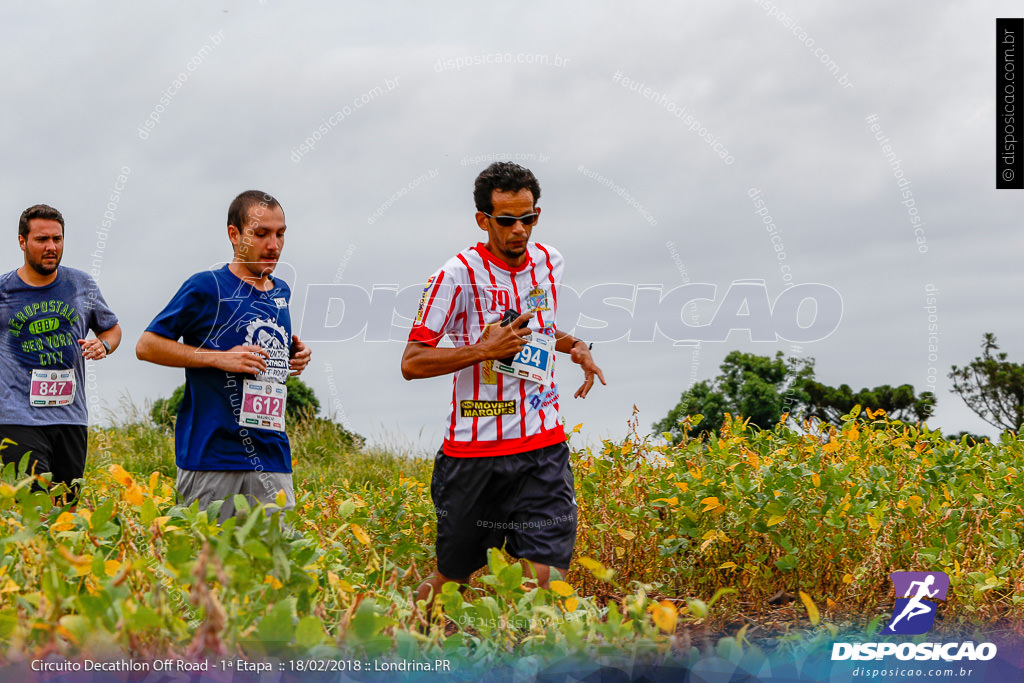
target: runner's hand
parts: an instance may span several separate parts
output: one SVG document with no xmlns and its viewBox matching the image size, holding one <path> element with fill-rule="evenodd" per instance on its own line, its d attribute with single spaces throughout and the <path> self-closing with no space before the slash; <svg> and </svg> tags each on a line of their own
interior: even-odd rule
<svg viewBox="0 0 1024 683">
<path fill-rule="evenodd" d="M 602 370 L 595 364 L 590 350 L 583 345 L 575 344 L 571 350 L 571 358 L 573 362 L 579 364 L 585 372 L 585 380 L 583 384 L 574 394 L 574 398 L 585 398 L 594 384 L 594 379 L 595 375 L 598 377 L 603 385 L 607 384 L 603 376 Z"/>
<path fill-rule="evenodd" d="M 82 350 L 83 357 L 87 360 L 98 360 L 106 357 L 106 351 L 101 341 L 96 337 L 91 339 L 79 339 L 77 340 Z"/>
<path fill-rule="evenodd" d="M 478 344 L 485 353 L 487 358 L 497 360 L 513 357 L 527 344 L 526 338 L 532 333 L 528 328 L 519 329 L 520 326 L 534 316 L 534 312 L 525 312 L 518 317 L 510 324 L 505 326 L 493 325 L 487 328 L 487 334 Z"/>
<path fill-rule="evenodd" d="M 288 364 L 292 372 L 290 373 L 293 377 L 299 375 L 306 367 L 309 363 L 311 358 L 311 349 L 300 340 L 298 336 L 293 334 L 292 337 L 292 354 Z"/>
<path fill-rule="evenodd" d="M 267 370 L 266 360 L 270 357 L 263 348 L 257 345 L 238 345 L 226 351 L 207 351 L 203 350 L 199 352 L 212 354 L 212 365 L 224 371 L 255 375 Z"/>
</svg>

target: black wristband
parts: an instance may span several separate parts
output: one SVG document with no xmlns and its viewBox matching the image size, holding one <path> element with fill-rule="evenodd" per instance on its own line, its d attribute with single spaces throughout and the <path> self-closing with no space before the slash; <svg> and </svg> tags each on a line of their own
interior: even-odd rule
<svg viewBox="0 0 1024 683">
<path fill-rule="evenodd" d="M 575 340 L 572 345 L 573 346 L 578 343 L 583 343 L 587 346 L 588 350 L 592 350 L 593 343 L 589 343 L 589 344 L 583 340 L 579 339 L 575 339 Z"/>
</svg>

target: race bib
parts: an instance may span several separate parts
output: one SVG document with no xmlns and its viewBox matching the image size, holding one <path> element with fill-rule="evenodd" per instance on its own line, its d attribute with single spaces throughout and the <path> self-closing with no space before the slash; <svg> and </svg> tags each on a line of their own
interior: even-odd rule
<svg viewBox="0 0 1024 683">
<path fill-rule="evenodd" d="M 511 365 L 504 364 L 500 361 L 495 361 L 494 366 L 497 371 L 503 374 L 517 378 L 538 383 L 545 386 L 551 382 L 553 359 L 556 341 L 554 337 L 538 333 L 534 333 L 525 347 L 523 347 L 513 359 Z"/>
<path fill-rule="evenodd" d="M 285 414 L 287 389 L 285 384 L 273 382 L 245 379 L 243 383 L 242 406 L 238 420 L 240 426 L 281 432 L 285 431 Z"/>
<path fill-rule="evenodd" d="M 65 406 L 72 404 L 76 393 L 76 381 L 74 369 L 48 370 L 37 369 L 31 371 L 30 382 L 30 406 L 37 407 Z"/>
</svg>

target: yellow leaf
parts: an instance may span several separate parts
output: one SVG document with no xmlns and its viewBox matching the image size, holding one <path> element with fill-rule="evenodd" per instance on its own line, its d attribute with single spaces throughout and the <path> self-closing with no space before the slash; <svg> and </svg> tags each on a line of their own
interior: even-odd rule
<svg viewBox="0 0 1024 683">
<path fill-rule="evenodd" d="M 880 526 L 879 521 L 872 515 L 870 514 L 866 516 L 867 522 L 872 531 L 877 531 Z"/>
<path fill-rule="evenodd" d="M 131 504 L 138 507 L 143 504 L 144 500 L 141 488 L 137 484 L 132 484 L 125 490 L 124 495 L 125 499 Z"/>
<path fill-rule="evenodd" d="M 581 565 L 587 569 L 598 579 L 604 581 L 611 581 L 615 574 L 614 570 L 606 568 L 603 564 L 588 557 L 582 557 L 577 560 Z"/>
<path fill-rule="evenodd" d="M 157 491 L 157 487 L 159 483 L 160 475 L 159 471 L 154 471 L 151 475 L 149 481 L 149 492 L 154 495 Z"/>
<path fill-rule="evenodd" d="M 852 583 L 855 579 L 854 578 L 851 574 L 847 573 L 846 575 L 845 573 L 842 579 L 844 583 L 848 584 Z"/>
<path fill-rule="evenodd" d="M 622 455 L 628 455 L 632 452 L 633 446 L 632 442 L 626 441 L 622 445 L 620 450 Z"/>
<path fill-rule="evenodd" d="M 579 601 L 576 597 L 572 597 L 565 601 L 566 610 L 570 612 L 574 612 L 578 607 Z"/>
<path fill-rule="evenodd" d="M 0 593 L 7 593 L 16 592 L 20 590 L 20 586 L 10 578 L 8 577 L 2 587 L 0 587 Z"/>
<path fill-rule="evenodd" d="M 74 527 L 75 515 L 72 513 L 65 511 L 60 514 L 55 522 L 51 525 L 51 530 L 57 532 L 69 530 Z"/>
<path fill-rule="evenodd" d="M 706 512 L 711 509 L 716 508 L 720 505 L 720 503 L 717 497 L 709 497 L 702 500 L 701 504 L 705 506 L 703 511 Z"/>
<path fill-rule="evenodd" d="M 813 483 L 815 487 L 820 487 L 821 483 L 820 476 L 816 473 L 812 473 L 811 477 Z"/>
<path fill-rule="evenodd" d="M 785 520 L 785 515 L 771 515 L 767 522 L 767 526 L 773 526 Z"/>
<path fill-rule="evenodd" d="M 675 482 L 673 485 L 677 487 L 683 492 L 687 492 L 688 490 L 688 484 L 685 482 Z"/>
<path fill-rule="evenodd" d="M 678 612 L 675 604 L 667 600 L 652 605 L 647 609 L 652 613 L 652 618 L 656 626 L 665 633 L 670 633 L 674 632 L 678 618 Z"/>
<path fill-rule="evenodd" d="M 618 528 L 617 533 L 624 539 L 628 541 L 634 539 L 636 535 L 632 532 L 626 529 Z"/>
<path fill-rule="evenodd" d="M 817 625 L 820 621 L 820 614 L 818 609 L 808 594 L 803 591 L 799 591 L 799 596 L 804 605 L 807 610 L 809 619 L 813 625 Z"/>
<path fill-rule="evenodd" d="M 747 456 L 748 461 L 751 466 L 756 469 L 760 467 L 760 459 L 756 452 L 752 451 L 748 451 Z"/>
<path fill-rule="evenodd" d="M 582 427 L 582 423 L 578 423 L 572 430 L 572 433 L 579 433 Z"/>
<path fill-rule="evenodd" d="M 80 576 L 89 574 L 91 570 L 93 559 L 93 555 L 76 555 L 63 545 L 57 545 L 57 552 L 68 561 L 75 569 Z"/>
<path fill-rule="evenodd" d="M 569 584 L 563 581 L 556 580 L 550 582 L 550 587 L 553 592 L 563 597 L 569 597 L 575 592 L 574 588 Z"/>
<path fill-rule="evenodd" d="M 735 568 L 739 565 L 731 561 L 727 561 L 718 567 L 720 569 L 728 569 Z"/>
<path fill-rule="evenodd" d="M 16 493 L 16 489 L 9 484 L 5 482 L 0 485 L 0 497 L 9 498 L 13 498 Z"/>
<path fill-rule="evenodd" d="M 118 570 L 121 566 L 120 562 L 116 560 L 106 560 L 104 564 L 104 569 L 107 576 L 112 577 L 116 574 Z"/>
<path fill-rule="evenodd" d="M 632 473 L 631 473 L 627 475 L 627 476 L 622 482 L 622 486 L 624 487 L 628 486 L 634 481 L 634 477 Z"/>
<path fill-rule="evenodd" d="M 354 536 L 358 541 L 364 545 L 368 546 L 371 544 L 371 540 L 362 527 L 356 524 L 352 524 L 351 529 Z"/>
<path fill-rule="evenodd" d="M 270 584 L 272 588 L 276 590 L 282 588 L 283 586 L 282 582 L 275 577 L 271 575 L 266 575 L 265 578 L 264 584 Z"/>
<path fill-rule="evenodd" d="M 658 498 L 653 500 L 652 502 L 664 502 L 668 504 L 673 507 L 678 505 L 678 497 L 674 496 L 671 498 Z"/>
<path fill-rule="evenodd" d="M 117 482 L 123 486 L 129 486 L 133 482 L 131 475 L 127 473 L 121 465 L 117 464 L 112 464 L 109 468 L 109 472 Z"/>
<path fill-rule="evenodd" d="M 277 492 L 275 499 L 276 506 L 283 508 L 287 503 L 287 496 L 284 490 L 282 489 Z"/>
</svg>

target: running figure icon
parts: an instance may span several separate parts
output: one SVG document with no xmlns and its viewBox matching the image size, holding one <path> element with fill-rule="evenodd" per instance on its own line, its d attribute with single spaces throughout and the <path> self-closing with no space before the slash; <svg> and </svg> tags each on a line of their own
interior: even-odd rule
<svg viewBox="0 0 1024 683">
<path fill-rule="evenodd" d="M 922 598 L 933 598 L 939 593 L 939 589 L 929 590 L 936 578 L 930 573 L 924 580 L 911 582 L 903 598 L 910 598 L 903 610 L 887 627 L 891 630 L 895 630 L 895 625 L 905 617 L 909 620 L 915 617 L 932 612 L 933 607 L 923 603 Z M 917 586 L 916 595 L 910 596 Z"/>
</svg>

